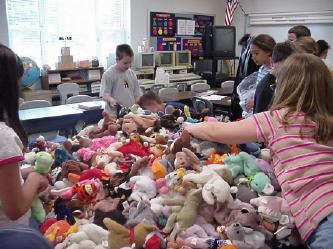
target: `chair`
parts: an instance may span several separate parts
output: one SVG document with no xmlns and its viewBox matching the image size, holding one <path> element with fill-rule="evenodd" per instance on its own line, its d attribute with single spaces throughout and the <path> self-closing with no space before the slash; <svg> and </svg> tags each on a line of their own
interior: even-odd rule
<svg viewBox="0 0 333 249">
<path fill-rule="evenodd" d="M 196 83 L 192 85 L 191 86 L 191 91 L 196 92 L 202 92 L 210 89 L 210 85 L 209 85 L 206 83 Z"/>
<path fill-rule="evenodd" d="M 179 90 L 178 92 L 178 89 L 173 87 L 174 88 L 163 88 L 159 90 L 158 94 L 161 98 L 162 97 L 166 95 L 174 94 L 178 94 Z"/>
<path fill-rule="evenodd" d="M 157 84 L 153 85 L 150 89 L 150 91 L 152 91 L 156 94 L 158 94 L 160 89 L 164 88 L 165 86 L 162 84 Z"/>
<path fill-rule="evenodd" d="M 66 104 L 66 100 L 70 97 L 72 96 L 79 95 L 79 85 L 76 83 L 62 83 L 57 86 L 57 89 L 60 95 L 61 104 Z"/>
<path fill-rule="evenodd" d="M 86 95 L 76 95 L 71 97 L 70 97 L 66 100 L 66 104 L 73 104 L 77 103 L 86 102 L 93 101 L 94 99 L 93 97 Z"/>
<path fill-rule="evenodd" d="M 31 101 L 26 101 L 21 104 L 20 104 L 19 108 L 20 110 L 24 110 L 38 108 L 47 107 L 51 107 L 52 105 L 49 101 L 45 100 L 33 100 Z"/>
<path fill-rule="evenodd" d="M 26 101 L 21 104 L 19 108 L 21 110 L 25 110 L 30 109 L 47 107 L 51 107 L 52 105 L 49 101 L 43 100 L 34 100 L 30 101 Z M 49 141 L 54 139 L 57 138 L 58 134 L 58 132 L 56 131 L 51 131 L 49 132 L 45 132 L 33 134 L 30 134 L 28 137 L 28 141 L 30 142 L 35 141 L 41 134 L 45 139 L 47 141 Z"/>
<path fill-rule="evenodd" d="M 24 101 L 24 99 L 23 98 L 19 98 L 19 107 Z"/>
<path fill-rule="evenodd" d="M 208 108 L 210 112 L 211 116 L 213 113 L 213 103 L 208 100 L 198 97 L 192 97 L 192 101 L 193 107 L 196 112 L 200 113 L 206 108 Z"/>
<path fill-rule="evenodd" d="M 187 83 L 179 83 L 178 85 L 177 83 L 177 88 L 179 92 L 183 92 L 187 90 L 187 85 L 188 87 Z"/>
<path fill-rule="evenodd" d="M 221 83 L 221 87 L 223 91 L 224 94 L 232 94 L 234 86 L 234 81 L 230 80 L 226 81 L 225 81 Z"/>
<path fill-rule="evenodd" d="M 140 86 L 140 95 L 141 97 L 144 93 L 145 95 L 146 89 L 144 87 Z"/>
</svg>

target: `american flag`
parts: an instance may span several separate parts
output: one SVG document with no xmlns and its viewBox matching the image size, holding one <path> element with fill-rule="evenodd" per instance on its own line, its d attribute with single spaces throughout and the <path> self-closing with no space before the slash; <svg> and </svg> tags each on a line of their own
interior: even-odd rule
<svg viewBox="0 0 333 249">
<path fill-rule="evenodd" d="M 232 22 L 234 13 L 238 5 L 238 0 L 227 0 L 226 10 L 225 17 L 225 26 L 230 26 Z"/>
</svg>

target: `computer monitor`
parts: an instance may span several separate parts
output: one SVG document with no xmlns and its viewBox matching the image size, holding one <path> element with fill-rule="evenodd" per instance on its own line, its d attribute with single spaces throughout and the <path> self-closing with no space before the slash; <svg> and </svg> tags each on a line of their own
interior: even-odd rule
<svg viewBox="0 0 333 249">
<path fill-rule="evenodd" d="M 235 27 L 231 26 L 214 26 L 213 33 L 213 52 L 215 56 L 224 57 L 234 57 L 235 55 L 236 34 L 236 32 Z"/>
<path fill-rule="evenodd" d="M 173 51 L 160 51 L 156 53 L 156 63 L 158 66 L 165 67 L 171 67 L 175 66 L 175 52 Z"/>
<path fill-rule="evenodd" d="M 176 66 L 191 66 L 191 51 L 187 50 L 183 50 L 185 51 L 177 51 L 176 54 Z"/>
<path fill-rule="evenodd" d="M 135 67 L 139 69 L 143 69 L 154 68 L 155 66 L 155 54 L 153 53 L 137 53 L 139 54 L 135 54 Z"/>
</svg>

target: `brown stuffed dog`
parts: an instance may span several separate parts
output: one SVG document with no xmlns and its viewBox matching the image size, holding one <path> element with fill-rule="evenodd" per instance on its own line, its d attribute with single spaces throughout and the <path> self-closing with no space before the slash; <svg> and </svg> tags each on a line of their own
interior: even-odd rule
<svg viewBox="0 0 333 249">
<path fill-rule="evenodd" d="M 116 135 L 117 131 L 121 128 L 120 124 L 118 123 L 116 118 L 115 117 L 111 117 L 109 113 L 107 112 L 103 112 L 103 123 L 102 128 L 98 129 L 97 130 L 90 133 L 90 137 L 93 138 L 100 138 L 106 136 L 112 136 Z"/>
</svg>

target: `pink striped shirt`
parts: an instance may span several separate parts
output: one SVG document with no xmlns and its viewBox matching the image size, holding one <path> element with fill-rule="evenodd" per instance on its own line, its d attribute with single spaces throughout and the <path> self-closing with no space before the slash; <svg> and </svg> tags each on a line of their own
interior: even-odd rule
<svg viewBox="0 0 333 249">
<path fill-rule="evenodd" d="M 304 118 L 304 114 L 296 115 L 291 115 L 292 119 L 286 128 L 283 127 L 281 120 L 285 112 L 283 109 L 272 113 L 268 112 L 261 113 L 253 115 L 256 123 L 258 140 L 265 143 L 268 148 L 270 148 L 272 155 L 274 171 L 281 186 L 283 195 L 289 204 L 295 220 L 296 225 L 303 240 L 306 241 L 322 220 L 333 212 L 333 139 L 327 145 L 319 144 L 315 141 L 314 137 L 315 123 L 312 122 L 302 125 Z M 299 134 L 301 128 L 303 136 Z"/>
</svg>

